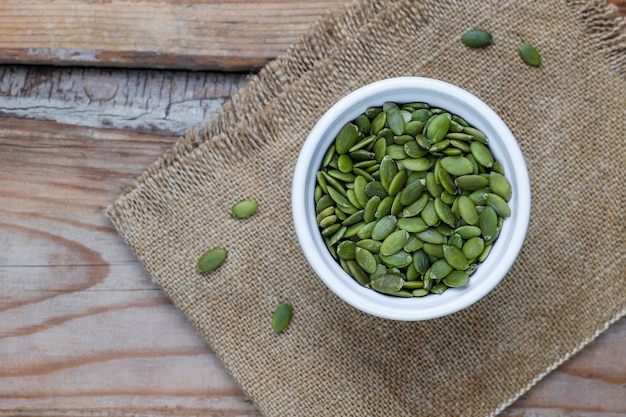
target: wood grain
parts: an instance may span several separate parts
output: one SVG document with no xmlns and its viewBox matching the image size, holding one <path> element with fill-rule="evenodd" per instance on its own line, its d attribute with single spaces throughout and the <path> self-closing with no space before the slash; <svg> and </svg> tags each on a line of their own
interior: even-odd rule
<svg viewBox="0 0 626 417">
<path fill-rule="evenodd" d="M 265 0 L 250 2 L 238 0 L 211 0 L 197 1 L 157 0 L 138 1 L 120 0 L 52 0 L 43 2 L 32 0 L 5 0 L 0 3 L 0 63 L 13 63 L 165 68 L 242 70 L 261 67 L 281 53 L 307 30 L 311 23 L 326 12 L 342 8 L 348 2 L 344 0 L 305 1 L 289 0 Z"/>
<path fill-rule="evenodd" d="M 0 66 L 0 115 L 13 117 L 55 121 L 60 123 L 90 127 L 123 129 L 135 132 L 169 136 L 183 136 L 190 127 L 198 127 L 223 105 L 224 101 L 237 91 L 247 79 L 247 75 L 239 73 L 223 73 L 200 71 L 171 71 L 124 69 L 36 66 Z"/>
<path fill-rule="evenodd" d="M 307 31 L 311 24 L 323 14 L 341 10 L 349 4 L 348 0 L 305 1 L 301 0 L 257 0 L 253 2 L 238 0 L 149 0 L 141 1 L 119 0 L 52 0 L 44 2 L 33 0 L 5 0 L 0 3 L 0 64 L 42 64 L 90 66 L 229 70 L 228 71 L 258 69 L 285 51 L 290 45 Z M 622 0 L 609 0 L 622 16 L 626 15 L 626 2 Z"/>
</svg>

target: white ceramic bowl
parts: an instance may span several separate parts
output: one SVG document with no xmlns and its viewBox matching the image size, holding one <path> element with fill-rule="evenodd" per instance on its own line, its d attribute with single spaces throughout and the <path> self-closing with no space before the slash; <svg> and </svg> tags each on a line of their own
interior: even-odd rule
<svg viewBox="0 0 626 417">
<path fill-rule="evenodd" d="M 302 148 L 295 167 L 292 190 L 292 213 L 298 240 L 306 258 L 323 283 L 345 302 L 362 311 L 383 318 L 406 321 L 431 319 L 451 314 L 469 306 L 488 294 L 506 275 L 518 255 L 526 235 L 530 213 L 530 185 L 526 166 L 520 149 L 511 132 L 497 114 L 486 104 L 470 93 L 456 86 L 438 80 L 416 77 L 402 77 L 380 81 L 363 87 L 349 94 L 334 105 L 324 114 L 311 131 Z M 459 288 L 451 288 L 440 295 L 433 294 L 419 298 L 401 298 L 382 294 L 362 286 L 346 273 L 330 254 L 324 243 L 316 222 L 314 195 L 316 176 L 325 153 L 342 126 L 364 112 L 369 107 L 382 105 L 386 101 L 399 102 L 426 102 L 435 107 L 441 107 L 464 118 L 468 123 L 484 132 L 489 139 L 489 146 L 495 158 L 503 164 L 506 177 L 512 183 L 513 195 L 509 202 L 512 215 L 505 220 L 500 234 L 486 260 L 478 265 L 467 286 Z"/>
</svg>

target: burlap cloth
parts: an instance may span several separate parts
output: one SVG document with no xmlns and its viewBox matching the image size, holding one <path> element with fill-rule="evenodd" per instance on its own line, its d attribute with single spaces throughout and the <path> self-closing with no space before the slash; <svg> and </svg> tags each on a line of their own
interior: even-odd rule
<svg viewBox="0 0 626 417">
<path fill-rule="evenodd" d="M 626 177 L 626 28 L 614 9 L 598 1 L 363 1 L 350 4 L 344 13 L 323 17 L 303 39 L 249 80 L 202 133 L 191 132 L 158 161 L 108 211 L 111 220 L 152 277 L 203 336 L 262 414 L 269 416 L 481 416 L 497 414 L 557 366 L 576 353 L 626 313 L 625 233 Z M 529 168 L 533 199 L 528 236 L 518 260 L 501 284 L 483 300 L 449 317 L 423 322 L 397 322 L 371 317 L 343 303 L 322 284 L 307 263 L 297 243 L 290 211 L 291 176 L 300 147 L 314 123 L 336 100 L 357 87 L 379 79 L 408 75 L 431 77 L 454 83 L 472 92 L 494 108 L 518 139 Z M 228 262 L 209 276 L 197 273 L 196 262 L 204 251 L 215 246 L 228 248 Z M 285 332 L 277 336 L 269 326 L 275 305 L 288 298 L 294 304 L 294 320 Z M 475 26 L 490 30 L 495 42 L 486 49 L 469 49 L 460 42 L 460 33 Z M 261 209 L 251 218 L 242 221 L 229 218 L 229 208 L 243 197 L 258 200 Z M 524 42 L 533 43 L 541 53 L 544 62 L 538 69 L 522 63 L 516 49 Z"/>
</svg>

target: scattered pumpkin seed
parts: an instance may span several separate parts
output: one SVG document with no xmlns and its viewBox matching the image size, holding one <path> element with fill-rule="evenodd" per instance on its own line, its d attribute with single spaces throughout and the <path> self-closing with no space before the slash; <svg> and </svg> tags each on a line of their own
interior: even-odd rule
<svg viewBox="0 0 626 417">
<path fill-rule="evenodd" d="M 273 314 L 272 319 L 272 327 L 275 333 L 279 333 L 283 331 L 290 323 L 292 318 L 293 312 L 293 308 L 290 302 L 286 301 L 278 305 Z"/>
<path fill-rule="evenodd" d="M 519 49 L 519 54 L 523 61 L 529 65 L 537 67 L 541 65 L 541 57 L 537 50 L 531 45 L 525 42 Z"/>
<path fill-rule="evenodd" d="M 492 35 L 488 32 L 482 29 L 473 29 L 465 32 L 461 37 L 463 43 L 470 47 L 477 48 L 488 46 L 492 43 Z"/>
<path fill-rule="evenodd" d="M 258 207 L 258 203 L 253 200 L 243 200 L 235 204 L 231 209 L 231 215 L 235 218 L 239 219 L 243 219 L 249 217 L 257 211 Z"/>
<path fill-rule="evenodd" d="M 199 271 L 205 273 L 214 271 L 222 265 L 226 259 L 227 255 L 227 251 L 222 248 L 214 248 L 204 253 L 199 260 L 197 267 Z"/>
</svg>

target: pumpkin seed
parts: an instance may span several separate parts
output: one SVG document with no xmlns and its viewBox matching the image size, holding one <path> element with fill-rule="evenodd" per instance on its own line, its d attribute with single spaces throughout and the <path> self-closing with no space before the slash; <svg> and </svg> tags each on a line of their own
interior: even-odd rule
<svg viewBox="0 0 626 417">
<path fill-rule="evenodd" d="M 386 237 L 382 242 L 380 249 L 380 256 L 389 256 L 401 250 L 404 246 L 408 239 L 409 235 L 407 231 L 399 229 L 393 232 Z"/>
<path fill-rule="evenodd" d="M 443 279 L 443 283 L 448 287 L 452 288 L 466 286 L 469 282 L 469 275 L 467 271 L 457 270 L 453 270 Z"/>
<path fill-rule="evenodd" d="M 433 144 L 442 140 L 448 132 L 451 122 L 451 115 L 448 113 L 442 113 L 435 116 L 431 119 L 429 119 L 433 121 L 428 126 L 426 134 L 429 141 Z"/>
<path fill-rule="evenodd" d="M 351 123 L 346 123 L 341 129 L 337 135 L 335 142 L 335 149 L 338 154 L 343 154 L 349 151 L 350 148 L 356 144 L 358 137 L 358 127 Z"/>
<path fill-rule="evenodd" d="M 397 218 L 392 215 L 388 215 L 378 220 L 372 231 L 371 237 L 375 240 L 382 241 L 395 230 L 397 222 Z"/>
<path fill-rule="evenodd" d="M 373 254 L 368 250 L 361 247 L 355 247 L 355 259 L 358 265 L 366 272 L 370 274 L 374 273 L 376 270 L 377 263 L 375 258 Z"/>
<path fill-rule="evenodd" d="M 478 220 L 478 214 L 474 202 L 467 196 L 463 195 L 458 197 L 458 212 L 461 218 L 469 225 L 475 225 Z"/>
<path fill-rule="evenodd" d="M 257 211 L 258 207 L 258 203 L 253 200 L 242 200 L 233 206 L 231 210 L 231 215 L 235 218 L 239 219 L 243 219 L 251 216 Z"/>
<path fill-rule="evenodd" d="M 379 292 L 387 294 L 396 293 L 401 289 L 405 282 L 402 277 L 396 274 L 385 274 L 371 281 L 371 288 Z"/>
<path fill-rule="evenodd" d="M 223 264 L 227 257 L 227 251 L 222 248 L 214 248 L 204 253 L 201 257 L 198 262 L 197 267 L 199 271 L 204 273 L 213 271 L 219 268 Z"/>
<path fill-rule="evenodd" d="M 293 308 L 290 302 L 286 301 L 278 305 L 273 314 L 272 319 L 272 328 L 274 332 L 279 333 L 283 331 L 290 323 L 292 319 L 293 313 Z"/>
<path fill-rule="evenodd" d="M 483 238 L 477 237 L 473 237 L 465 241 L 461 249 L 463 253 L 467 259 L 473 259 L 478 257 L 483 251 L 485 246 Z"/>
<path fill-rule="evenodd" d="M 482 29 L 473 29 L 465 32 L 461 37 L 463 43 L 470 47 L 477 48 L 488 46 L 492 43 L 492 35 L 488 32 Z"/>
<path fill-rule="evenodd" d="M 493 193 L 498 195 L 506 201 L 510 199 L 512 195 L 512 188 L 510 183 L 505 176 L 495 171 L 491 171 L 489 175 L 489 186 Z"/>
<path fill-rule="evenodd" d="M 448 264 L 454 268 L 460 270 L 468 269 L 469 263 L 466 257 L 460 249 L 454 246 L 450 245 L 443 245 L 443 252 L 444 258 Z"/>
<path fill-rule="evenodd" d="M 537 67 L 541 65 L 541 57 L 537 50 L 530 44 L 527 43 L 522 45 L 519 49 L 519 54 L 523 61 L 529 65 Z"/>
</svg>

